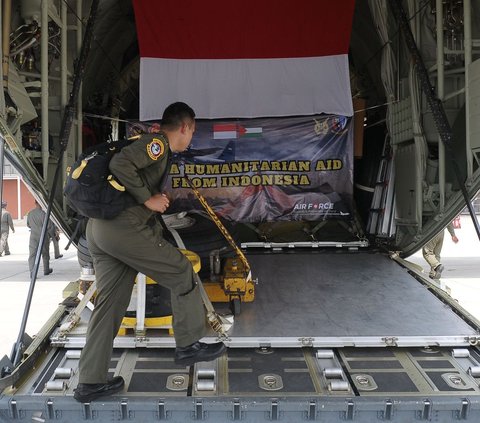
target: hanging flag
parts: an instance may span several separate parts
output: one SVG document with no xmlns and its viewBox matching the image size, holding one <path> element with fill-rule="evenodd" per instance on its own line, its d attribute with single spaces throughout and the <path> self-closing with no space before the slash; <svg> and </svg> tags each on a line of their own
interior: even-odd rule
<svg viewBox="0 0 480 423">
<path fill-rule="evenodd" d="M 198 118 L 245 118 L 271 116 L 309 115 L 323 113 L 349 116 L 353 114 L 349 80 L 348 53 L 354 5 L 354 0 L 304 0 L 297 2 L 286 0 L 246 0 L 238 1 L 210 0 L 206 2 L 181 0 L 133 0 L 140 53 L 140 120 L 158 120 L 167 105 L 175 101 L 184 101 L 193 107 Z M 258 133 L 246 131 L 243 137 Z"/>
</svg>

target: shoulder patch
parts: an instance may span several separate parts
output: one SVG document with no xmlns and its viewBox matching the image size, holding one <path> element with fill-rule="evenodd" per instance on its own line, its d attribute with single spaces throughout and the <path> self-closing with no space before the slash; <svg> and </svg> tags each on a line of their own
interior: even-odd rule
<svg viewBox="0 0 480 423">
<path fill-rule="evenodd" d="M 164 144 L 161 140 L 157 138 L 153 138 L 151 142 L 147 144 L 146 148 L 149 156 L 152 160 L 156 160 L 164 154 L 165 150 Z"/>
</svg>

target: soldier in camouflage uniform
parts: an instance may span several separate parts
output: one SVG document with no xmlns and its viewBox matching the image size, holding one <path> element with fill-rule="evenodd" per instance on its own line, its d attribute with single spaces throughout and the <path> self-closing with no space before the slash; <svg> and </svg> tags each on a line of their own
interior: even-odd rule
<svg viewBox="0 0 480 423">
<path fill-rule="evenodd" d="M 79 383 L 73 397 L 82 402 L 88 402 L 98 397 L 114 393 L 123 389 L 124 381 L 120 376 L 107 380 L 113 343 L 128 306 L 137 272 L 143 273 L 171 291 L 174 336 L 176 341 L 175 360 L 177 364 L 190 365 L 199 361 L 210 361 L 220 356 L 226 350 L 223 343 L 206 344 L 198 341 L 207 333 L 206 311 L 201 298 L 198 286 L 194 283 L 192 266 L 186 257 L 163 238 L 162 228 L 155 218 L 155 212 L 163 213 L 169 205 L 169 198 L 160 190 L 164 176 L 169 170 L 169 157 L 171 153 L 184 151 L 190 144 L 195 128 L 194 112 L 187 104 L 178 102 L 166 108 L 163 115 L 160 133 L 144 135 L 114 155 L 110 163 L 110 171 L 134 198 L 138 204 L 127 209 L 111 220 L 90 219 L 87 225 L 87 240 L 94 263 L 97 286 L 97 296 L 87 332 L 86 344 L 82 352 L 79 367 Z"/>
</svg>

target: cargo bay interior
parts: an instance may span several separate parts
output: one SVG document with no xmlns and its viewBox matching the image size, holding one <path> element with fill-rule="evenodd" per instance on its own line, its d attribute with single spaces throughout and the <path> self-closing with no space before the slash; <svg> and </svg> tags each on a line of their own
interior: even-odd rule
<svg viewBox="0 0 480 423">
<path fill-rule="evenodd" d="M 164 219 L 172 232 L 170 242 L 181 242 L 200 257 L 199 276 L 219 313 L 235 317 L 226 342 L 230 348 L 227 356 L 208 366 L 198 366 L 195 373 L 170 364 L 174 343 L 164 291 L 147 279 L 138 280 L 122 333 L 116 338 L 111 372 L 126 378 L 129 396 L 161 395 L 266 396 L 288 387 L 281 395 L 419 395 L 465 391 L 478 394 L 480 325 L 432 281 L 403 259 L 418 249 L 450 221 L 480 189 L 479 164 L 480 31 L 478 27 L 479 5 L 468 1 L 407 1 L 399 12 L 393 0 L 385 8 L 374 1 L 349 2 L 352 12 L 346 52 L 351 115 L 339 117 L 331 113 L 282 116 L 199 117 L 196 143 L 179 161 L 192 169 L 191 177 L 206 181 L 198 187 L 235 241 L 237 251 L 191 193 L 172 173 L 171 186 L 178 182 L 177 212 Z M 16 388 L 18 395 L 69 396 L 76 385 L 78 354 L 83 345 L 94 291 L 88 289 L 95 279 L 87 244 L 77 217 L 65 204 L 62 193 L 65 171 L 83 149 L 101 139 L 116 139 L 150 128 L 140 120 L 141 53 L 132 1 L 102 0 L 91 33 L 85 23 L 91 2 L 13 2 L 8 47 L 9 66 L 2 68 L 8 80 L 1 119 L 6 158 L 15 165 L 62 230 L 73 237 L 79 251 L 79 280 L 38 337 L 22 349 L 22 363 L 15 373 L 4 372 L 4 389 L 12 379 L 25 381 Z M 71 105 L 68 96 L 76 84 L 76 68 L 85 37 L 93 37 L 93 46 L 84 64 L 81 93 Z M 315 189 L 302 189 L 302 178 L 253 179 L 281 171 L 287 166 L 287 176 L 303 173 Z M 221 174 L 224 163 L 249 163 L 248 171 Z M 44 360 L 27 381 L 29 365 L 45 350 Z M 63 139 L 67 104 L 73 106 L 67 140 Z M 237 250 L 246 256 L 253 277 L 249 279 Z M 344 368 L 342 375 L 325 375 L 324 368 Z M 58 368 L 73 368 L 67 375 L 55 375 Z M 407 36 L 401 23 L 408 25 L 414 42 Z M 262 160 L 269 163 L 269 169 L 255 168 Z M 198 172 L 206 169 L 212 172 L 208 180 Z M 432 84 L 441 106 L 432 101 Z M 300 138 L 307 147 L 295 145 Z"/>
</svg>

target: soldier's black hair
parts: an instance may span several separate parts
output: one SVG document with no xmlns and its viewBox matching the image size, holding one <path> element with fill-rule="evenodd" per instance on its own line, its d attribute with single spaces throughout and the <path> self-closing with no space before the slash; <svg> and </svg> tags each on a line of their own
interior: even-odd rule
<svg viewBox="0 0 480 423">
<path fill-rule="evenodd" d="M 178 129 L 186 120 L 188 124 L 194 121 L 195 117 L 195 113 L 192 108 L 185 103 L 181 102 L 176 102 L 171 104 L 164 110 L 161 123 L 161 126 L 163 129 L 174 130 Z"/>
</svg>

